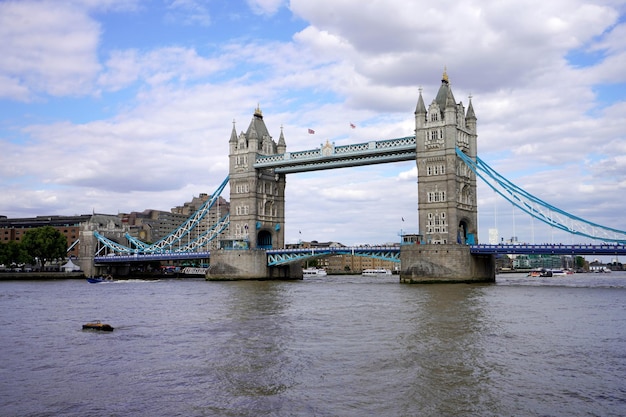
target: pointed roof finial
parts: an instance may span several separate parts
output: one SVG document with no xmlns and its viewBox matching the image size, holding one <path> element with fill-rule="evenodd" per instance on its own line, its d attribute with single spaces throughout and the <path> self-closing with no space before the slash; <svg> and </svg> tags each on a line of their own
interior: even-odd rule
<svg viewBox="0 0 626 417">
<path fill-rule="evenodd" d="M 232 143 L 236 143 L 237 141 L 237 137 L 235 123 L 235 119 L 233 119 L 233 129 L 232 127 L 230 142 Z"/>
<path fill-rule="evenodd" d="M 415 112 L 416 116 L 418 114 L 426 114 L 426 110 L 422 95 L 423 88 L 420 85 L 418 89 L 419 91 L 419 95 L 417 104 Z"/>
<path fill-rule="evenodd" d="M 260 104 L 258 103 L 257 102 L 257 106 L 254 113 L 255 116 L 258 116 L 262 118 L 262 112 L 260 108 Z"/>
<path fill-rule="evenodd" d="M 467 111 L 466 118 L 469 120 L 476 120 L 475 112 L 474 111 L 472 101 L 473 96 L 471 93 L 469 96 L 469 103 Z"/>
<path fill-rule="evenodd" d="M 280 147 L 284 147 L 281 151 L 279 148 L 279 152 L 284 152 L 286 147 L 286 144 L 284 136 L 283 126 L 281 123 L 280 130 L 281 130 L 279 138 L 278 145 Z"/>
<path fill-rule="evenodd" d="M 449 83 L 449 81 L 447 73 L 447 66 L 444 66 L 444 70 L 442 78 L 442 82 Z"/>
</svg>

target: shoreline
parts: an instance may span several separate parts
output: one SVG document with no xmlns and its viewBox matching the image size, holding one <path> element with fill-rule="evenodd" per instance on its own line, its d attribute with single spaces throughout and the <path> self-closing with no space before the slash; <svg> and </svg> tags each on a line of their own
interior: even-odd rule
<svg viewBox="0 0 626 417">
<path fill-rule="evenodd" d="M 83 272 L 2 272 L 0 275 L 0 281 L 25 280 L 47 280 L 70 279 L 85 279 L 85 276 Z"/>
</svg>

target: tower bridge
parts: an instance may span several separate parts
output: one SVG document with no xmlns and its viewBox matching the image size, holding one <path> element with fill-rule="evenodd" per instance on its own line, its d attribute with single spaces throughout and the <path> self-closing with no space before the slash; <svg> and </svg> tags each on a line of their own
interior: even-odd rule
<svg viewBox="0 0 626 417">
<path fill-rule="evenodd" d="M 337 146 L 329 141 L 314 150 L 288 152 L 283 130 L 276 142 L 269 133 L 260 108 L 256 108 L 247 130 L 237 133 L 234 122 L 229 140 L 229 174 L 206 204 L 166 238 L 150 246 L 127 235 L 128 246 L 120 243 L 119 231 L 112 240 L 97 231 L 81 236 L 81 248 L 86 247 L 84 255 L 90 256 L 90 265 L 82 265 L 86 273 L 100 265 L 134 262 L 143 259 L 188 259 L 211 256 L 207 280 L 263 279 L 293 279 L 302 277 L 301 260 L 307 257 L 329 256 L 338 250 L 364 256 L 381 256 L 400 263 L 400 282 L 495 282 L 495 254 L 503 251 L 544 250 L 530 247 L 506 249 L 498 245 L 482 245 L 478 243 L 476 179 L 480 177 L 498 193 L 530 215 L 546 223 L 572 233 L 618 244 L 605 250 L 624 251 L 626 232 L 600 226 L 571 215 L 548 204 L 515 186 L 490 168 L 477 155 L 477 120 L 470 97 L 467 108 L 460 102 L 456 102 L 445 71 L 436 97 L 426 106 L 420 89 L 415 112 L 415 134 L 395 139 L 379 139 L 357 144 Z M 285 249 L 285 191 L 287 174 L 394 162 L 416 161 L 418 176 L 417 202 L 420 237 L 419 244 L 408 244 L 375 252 L 356 248 L 318 248 L 316 253 Z M 190 232 L 199 222 L 229 181 L 230 185 L 230 213 L 202 235 L 192 239 Z M 568 249 L 570 253 L 581 253 L 598 249 L 580 246 Z M 206 251 L 206 243 L 218 239 L 220 250 Z"/>
</svg>

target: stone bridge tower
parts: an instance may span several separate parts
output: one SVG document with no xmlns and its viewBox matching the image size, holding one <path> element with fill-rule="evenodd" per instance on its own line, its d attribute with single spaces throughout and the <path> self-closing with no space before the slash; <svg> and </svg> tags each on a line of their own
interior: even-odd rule
<svg viewBox="0 0 626 417">
<path fill-rule="evenodd" d="M 457 147 L 475 161 L 477 153 L 477 139 L 476 120 L 470 96 L 467 112 L 461 102 L 456 103 L 449 82 L 447 73 L 444 71 L 441 85 L 436 97 L 426 109 L 421 90 L 415 112 L 416 131 L 418 180 L 418 207 L 419 227 L 424 243 L 439 244 L 466 244 L 477 243 L 477 211 L 476 176 L 456 154 Z"/>
<path fill-rule="evenodd" d="M 445 71 L 436 97 L 426 109 L 421 90 L 415 112 L 416 132 L 416 160 L 418 171 L 418 208 L 419 226 L 423 245 L 402 245 L 400 256 L 401 262 L 400 283 L 470 282 L 495 282 L 495 259 L 493 255 L 472 254 L 469 244 L 477 243 L 477 215 L 476 176 L 456 154 L 457 148 L 475 161 L 477 154 L 477 141 L 476 118 L 470 97 L 467 111 L 461 102 L 456 103 Z"/>
<path fill-rule="evenodd" d="M 286 153 L 286 144 L 282 130 L 277 144 L 271 137 L 264 122 L 261 109 L 257 106 L 247 131 L 237 135 L 234 123 L 229 142 L 230 223 L 229 228 L 229 236 L 221 239 L 220 246 L 221 250 L 211 252 L 210 266 L 206 276 L 206 280 L 277 279 L 291 279 L 303 277 L 298 265 L 268 267 L 265 249 L 284 247 L 285 191 L 285 174 L 276 174 L 273 169 L 255 169 L 254 164 L 258 155 L 268 156 Z"/>
<path fill-rule="evenodd" d="M 222 242 L 234 249 L 267 249 L 284 247 L 285 191 L 285 174 L 277 174 L 271 169 L 255 169 L 254 165 L 257 155 L 271 155 L 286 153 L 286 144 L 282 130 L 277 144 L 271 137 L 264 122 L 261 109 L 257 106 L 247 131 L 237 135 L 234 123 L 229 143 L 230 209 L 230 243 Z"/>
</svg>

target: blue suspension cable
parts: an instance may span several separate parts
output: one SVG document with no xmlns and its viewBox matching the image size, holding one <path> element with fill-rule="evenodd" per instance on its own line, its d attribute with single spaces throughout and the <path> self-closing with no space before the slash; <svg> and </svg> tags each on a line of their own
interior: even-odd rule
<svg viewBox="0 0 626 417">
<path fill-rule="evenodd" d="M 523 211 L 549 225 L 572 234 L 591 238 L 620 243 L 626 243 L 626 232 L 594 223 L 568 213 L 546 202 L 522 189 L 505 178 L 494 170 L 482 160 L 477 157 L 475 161 L 457 148 L 456 152 L 460 159 L 464 161 L 476 175 L 480 178 L 497 193 Z M 568 219 L 571 224 L 567 225 L 563 221 Z M 559 221 L 558 216 L 566 218 Z M 546 209 L 546 213 L 540 209 Z M 573 226 L 576 222 L 578 227 Z"/>
</svg>

